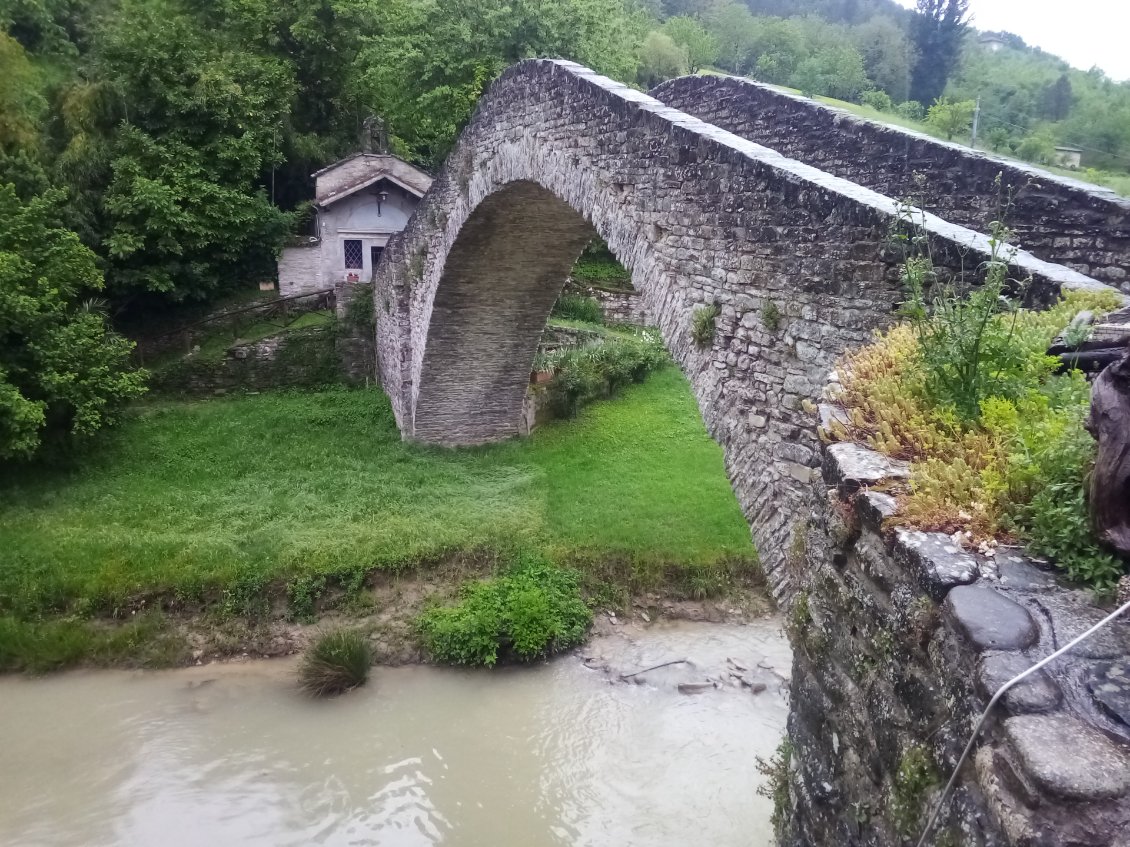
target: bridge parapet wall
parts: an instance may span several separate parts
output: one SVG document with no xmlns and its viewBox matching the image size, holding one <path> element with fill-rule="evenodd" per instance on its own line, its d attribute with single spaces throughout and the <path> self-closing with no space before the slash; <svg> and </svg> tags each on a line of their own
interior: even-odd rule
<svg viewBox="0 0 1130 847">
<path fill-rule="evenodd" d="M 990 697 L 1009 680 L 1101 620 L 1110 610 L 1099 608 L 1090 592 L 1066 585 L 1050 567 L 1006 546 L 989 556 L 965 550 L 947 535 L 898 528 L 897 502 L 880 488 L 907 480 L 908 467 L 854 443 L 825 446 L 822 478 L 814 485 L 813 509 L 793 564 L 804 576 L 788 620 L 794 656 L 788 730 L 793 751 L 780 841 L 783 847 L 830 845 L 885 847 L 917 842 L 928 815 Z M 929 844 L 969 847 L 1103 847 L 1130 843 L 1130 625 L 1118 621 L 1007 693 L 990 717 Z"/>
<path fill-rule="evenodd" d="M 652 95 L 667 104 L 793 158 L 897 199 L 907 199 L 951 222 L 983 232 L 999 214 L 1000 193 L 995 183 L 999 173 L 1004 194 L 1013 191 L 1014 203 L 1007 223 L 1016 231 L 1019 244 L 1041 258 L 1067 266 L 1130 292 L 1130 200 L 1110 191 L 906 129 L 890 126 L 765 85 L 734 77 L 694 76 L 669 81 L 652 90 Z"/>
</svg>

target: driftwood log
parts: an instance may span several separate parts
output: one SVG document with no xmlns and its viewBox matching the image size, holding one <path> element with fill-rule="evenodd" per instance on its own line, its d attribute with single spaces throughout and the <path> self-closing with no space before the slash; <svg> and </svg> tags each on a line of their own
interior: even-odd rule
<svg viewBox="0 0 1130 847">
<path fill-rule="evenodd" d="M 1130 555 L 1130 349 L 1120 359 L 1102 370 L 1093 382 L 1091 406 L 1085 425 L 1088 431 L 1098 441 L 1098 452 L 1089 492 L 1089 505 L 1096 532 L 1101 542 L 1124 557 Z"/>
</svg>

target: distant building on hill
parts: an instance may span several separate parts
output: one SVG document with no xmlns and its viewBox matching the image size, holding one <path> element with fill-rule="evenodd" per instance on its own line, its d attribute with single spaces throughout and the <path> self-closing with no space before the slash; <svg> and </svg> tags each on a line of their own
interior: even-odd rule
<svg viewBox="0 0 1130 847">
<path fill-rule="evenodd" d="M 282 250 L 278 263 L 279 290 L 282 296 L 327 289 L 342 281 L 368 282 L 380 255 L 391 236 L 402 230 L 432 181 L 431 176 L 391 154 L 362 152 L 337 162 L 315 173 L 315 235 L 299 237 Z"/>
<path fill-rule="evenodd" d="M 1074 146 L 1055 146 L 1055 163 L 1061 167 L 1076 170 L 1081 167 L 1082 149 Z"/>
<path fill-rule="evenodd" d="M 1006 41 L 1000 34 L 994 33 L 986 33 L 978 39 L 980 44 L 994 52 L 999 51 L 1008 45 Z"/>
</svg>

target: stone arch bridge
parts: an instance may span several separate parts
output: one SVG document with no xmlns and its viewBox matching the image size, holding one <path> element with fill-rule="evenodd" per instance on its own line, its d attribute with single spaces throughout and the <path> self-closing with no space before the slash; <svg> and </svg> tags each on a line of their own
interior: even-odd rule
<svg viewBox="0 0 1130 847">
<path fill-rule="evenodd" d="M 542 329 L 574 261 L 595 230 L 629 271 L 677 363 L 690 380 L 708 430 L 724 449 L 726 467 L 777 598 L 788 595 L 788 551 L 796 523 L 808 513 L 821 459 L 811 409 L 837 356 L 888 322 L 900 299 L 899 271 L 887 238 L 901 211 L 897 201 L 724 130 L 571 62 L 530 59 L 508 69 L 482 97 L 475 114 L 406 230 L 387 248 L 374 280 L 379 374 L 404 437 L 430 443 L 464 446 L 517 435 L 528 377 Z M 933 240 L 936 262 L 953 270 L 977 268 L 991 255 L 987 236 L 928 214 L 920 219 Z M 1051 297 L 1063 287 L 1098 285 L 1080 272 L 1019 252 L 1011 273 L 1034 278 L 1030 296 Z M 689 332 L 695 311 L 707 304 L 719 307 L 713 343 L 698 347 Z M 683 87 L 672 93 L 703 110 Z M 780 322 L 762 319 L 775 306 Z"/>
</svg>

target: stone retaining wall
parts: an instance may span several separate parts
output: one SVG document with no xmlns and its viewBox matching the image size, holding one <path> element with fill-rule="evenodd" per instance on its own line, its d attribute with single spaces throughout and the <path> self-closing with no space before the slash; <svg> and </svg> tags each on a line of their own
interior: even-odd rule
<svg viewBox="0 0 1130 847">
<path fill-rule="evenodd" d="M 595 299 L 600 303 L 606 324 L 621 324 L 642 327 L 655 327 L 655 319 L 643 301 L 638 292 L 607 289 L 571 280 L 565 290 Z"/>
<path fill-rule="evenodd" d="M 804 575 L 789 618 L 794 657 L 789 735 L 793 749 L 783 847 L 822 845 L 884 847 L 916 843 L 930 805 L 956 762 L 983 707 L 1000 686 L 1101 619 L 1109 610 L 1098 607 L 1090 593 L 1067 586 L 1044 564 L 1006 547 L 991 558 L 967 552 L 946 535 L 897 529 L 896 501 L 882 490 L 887 483 L 906 481 L 907 467 L 852 443 L 825 447 L 822 475 L 814 490 L 814 504 L 790 564 Z M 932 843 L 954 847 L 985 845 L 1017 847 L 1127 847 L 1130 843 L 1130 621 L 1114 625 L 1007 694 L 988 725 Z"/>
<path fill-rule="evenodd" d="M 894 198 L 907 199 L 949 221 L 981 231 L 1000 216 L 996 178 L 1000 174 L 1005 190 L 1012 189 L 1016 200 L 1007 220 L 1023 247 L 1042 259 L 1059 263 L 1130 292 L 1130 200 L 1110 191 L 915 132 L 867 120 L 807 98 L 735 77 L 694 76 L 677 79 L 658 86 L 651 94 L 665 103 L 786 155 Z"/>
<path fill-rule="evenodd" d="M 289 330 L 254 342 L 234 345 L 220 358 L 206 358 L 190 355 L 154 373 L 150 381 L 151 390 L 159 394 L 200 397 L 242 392 L 255 392 L 291 388 L 317 388 L 332 384 L 369 385 L 374 381 L 374 363 L 371 336 L 344 331 L 341 321 Z"/>
</svg>

